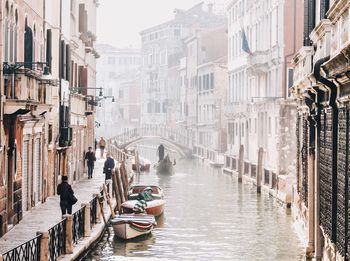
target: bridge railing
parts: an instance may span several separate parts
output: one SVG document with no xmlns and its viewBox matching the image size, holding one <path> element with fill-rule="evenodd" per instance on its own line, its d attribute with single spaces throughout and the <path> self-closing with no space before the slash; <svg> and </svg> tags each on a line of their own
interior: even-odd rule
<svg viewBox="0 0 350 261">
<path fill-rule="evenodd" d="M 139 128 L 130 129 L 110 139 L 110 143 L 119 147 L 123 147 L 123 145 L 131 141 L 141 137 L 148 136 L 157 136 L 165 138 L 170 140 L 180 145 L 190 148 L 192 147 L 191 141 L 193 136 L 191 131 L 183 129 L 175 129 L 168 127 L 164 125 L 144 125 Z"/>
</svg>

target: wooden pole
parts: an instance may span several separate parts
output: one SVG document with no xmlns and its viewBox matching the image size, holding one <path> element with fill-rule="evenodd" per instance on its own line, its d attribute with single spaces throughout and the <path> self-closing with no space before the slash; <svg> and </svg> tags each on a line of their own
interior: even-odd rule
<svg viewBox="0 0 350 261">
<path fill-rule="evenodd" d="M 242 182 L 242 180 L 244 169 L 244 147 L 245 146 L 241 145 L 239 151 L 239 157 L 238 174 L 238 182 Z"/>
<path fill-rule="evenodd" d="M 124 161 L 121 163 L 120 170 L 122 183 L 123 187 L 124 196 L 125 200 L 127 198 L 128 188 L 128 180 L 126 170 L 125 163 Z"/>
<path fill-rule="evenodd" d="M 111 198 L 107 190 L 107 188 L 105 184 L 103 184 L 103 191 L 104 197 L 109 207 L 111 212 L 112 218 L 115 218 L 115 214 L 112 203 Z"/>
<path fill-rule="evenodd" d="M 118 191 L 121 201 L 121 203 L 124 203 L 125 202 L 124 191 L 123 193 L 122 177 L 121 172 L 117 169 L 116 168 L 117 173 L 116 171 L 116 177 L 118 189 Z"/>
<path fill-rule="evenodd" d="M 116 200 L 117 205 L 116 207 L 118 212 L 120 211 L 121 203 L 121 199 L 118 191 L 118 187 L 116 186 L 118 186 L 117 182 L 116 171 L 119 171 L 116 169 L 112 171 L 112 189 L 114 193 Z"/>
<path fill-rule="evenodd" d="M 262 174 L 263 168 L 262 163 L 263 165 L 263 152 L 264 154 L 263 148 L 259 148 L 258 155 L 258 160 L 257 173 L 256 177 L 257 193 L 261 193 Z"/>
<path fill-rule="evenodd" d="M 102 198 L 98 198 L 98 202 L 101 210 L 101 214 L 103 218 L 103 220 L 106 226 L 107 224 L 107 223 L 103 208 Z"/>
</svg>

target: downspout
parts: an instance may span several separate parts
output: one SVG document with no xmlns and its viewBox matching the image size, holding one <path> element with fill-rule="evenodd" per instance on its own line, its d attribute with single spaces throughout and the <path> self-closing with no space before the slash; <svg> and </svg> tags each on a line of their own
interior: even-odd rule
<svg viewBox="0 0 350 261">
<path fill-rule="evenodd" d="M 333 130 L 332 141 L 332 197 L 332 231 L 331 240 L 336 243 L 336 225 L 337 215 L 336 211 L 337 201 L 337 192 L 336 194 L 337 188 L 337 160 L 338 154 L 337 156 L 338 146 L 338 109 L 336 101 L 337 96 L 338 92 L 337 87 L 334 83 L 329 80 L 325 78 L 320 74 L 321 66 L 331 58 L 329 56 L 319 59 L 314 66 L 314 75 L 317 81 L 320 82 L 328 88 L 330 92 L 329 105 L 332 109 L 333 116 L 332 119 L 332 126 Z M 316 174 L 319 176 L 319 173 Z"/>
</svg>

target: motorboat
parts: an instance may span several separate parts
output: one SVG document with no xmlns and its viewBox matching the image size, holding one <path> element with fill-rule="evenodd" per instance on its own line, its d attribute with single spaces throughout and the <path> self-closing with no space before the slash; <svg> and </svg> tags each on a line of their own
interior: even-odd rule
<svg viewBox="0 0 350 261">
<path fill-rule="evenodd" d="M 156 221 L 153 215 L 141 214 L 121 214 L 110 221 L 112 225 L 115 235 L 120 238 L 126 240 L 142 236 L 150 233 L 156 225 Z"/>
<path fill-rule="evenodd" d="M 134 207 L 138 201 L 137 197 L 138 199 L 139 194 L 145 191 L 145 189 L 150 189 L 151 191 L 151 200 L 146 200 L 146 204 L 145 210 L 147 214 L 155 216 L 159 216 L 163 213 L 165 205 L 164 194 L 163 196 L 163 191 L 160 187 L 153 185 L 135 185 L 130 188 L 128 192 L 128 200 L 121 205 L 122 208 L 124 213 L 133 213 L 134 209 Z"/>
</svg>

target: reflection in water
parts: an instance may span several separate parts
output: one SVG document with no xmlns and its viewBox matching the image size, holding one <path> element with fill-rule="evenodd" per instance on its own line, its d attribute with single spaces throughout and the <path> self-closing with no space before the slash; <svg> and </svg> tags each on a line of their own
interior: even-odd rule
<svg viewBox="0 0 350 261">
<path fill-rule="evenodd" d="M 255 187 L 249 184 L 240 184 L 231 176 L 222 174 L 220 170 L 213 169 L 199 161 L 182 159 L 178 161 L 174 174 L 165 176 L 153 172 L 143 173 L 136 179 L 138 183 L 160 185 L 164 190 L 166 202 L 165 213 L 157 220 L 158 225 L 151 234 L 140 239 L 126 242 L 114 238 L 113 230 L 109 227 L 110 235 L 106 234 L 85 260 L 118 260 L 122 257 L 134 257 L 138 258 L 147 257 L 154 257 L 169 260 L 274 260 L 282 261 L 301 260 L 303 250 L 292 227 L 292 219 L 289 211 L 282 207 L 272 198 L 265 194 L 257 195 Z M 154 151 L 150 151 L 148 156 L 145 150 L 140 154 L 156 162 Z"/>
</svg>

